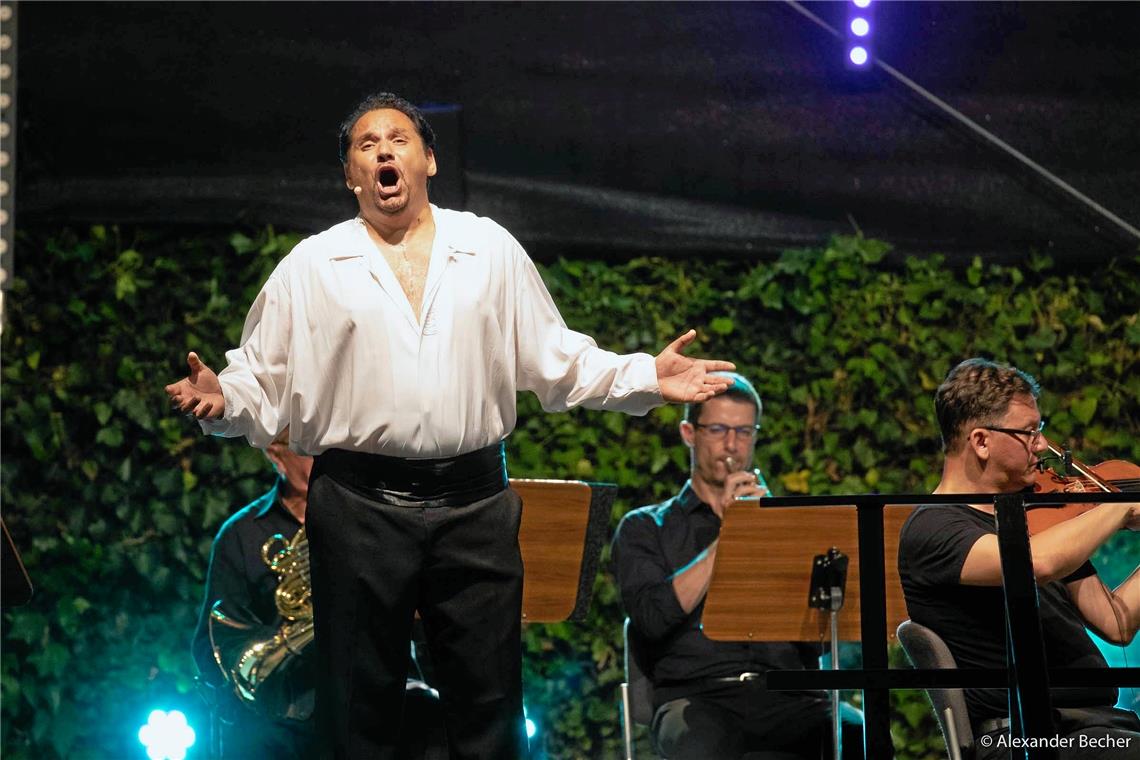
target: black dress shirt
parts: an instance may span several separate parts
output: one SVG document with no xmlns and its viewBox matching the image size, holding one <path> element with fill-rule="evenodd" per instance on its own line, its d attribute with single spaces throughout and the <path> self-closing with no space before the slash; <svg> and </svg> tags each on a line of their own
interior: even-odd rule
<svg viewBox="0 0 1140 760">
<path fill-rule="evenodd" d="M 668 501 L 629 512 L 619 524 L 613 543 L 613 561 L 623 605 L 631 621 L 631 632 L 659 703 L 693 692 L 702 681 L 750 672 L 784 669 L 818 668 L 818 645 L 792 642 L 744 643 L 713 641 L 704 636 L 700 624 L 704 599 L 689 613 L 684 612 L 673 590 L 672 578 L 689 565 L 718 537 L 721 521 L 709 505 L 703 503 L 688 482 L 679 494 Z"/>
<path fill-rule="evenodd" d="M 283 480 L 279 477 L 269 491 L 237 512 L 223 524 L 214 541 L 206 582 L 204 600 L 192 644 L 192 652 L 202 679 L 211 686 L 220 737 L 214 737 L 223 760 L 300 760 L 317 755 L 315 726 L 313 720 L 272 719 L 251 709 L 237 698 L 215 661 L 209 635 L 208 622 L 213 605 L 220 600 L 227 615 L 243 623 L 266 627 L 266 632 L 277 629 L 283 623 L 274 599 L 279 579 L 265 563 L 261 554 L 263 545 L 276 534 L 290 541 L 303 526 L 280 502 L 279 493 Z M 309 646 L 290 669 L 277 690 L 287 687 L 284 700 L 308 712 L 311 708 L 314 677 L 311 660 L 313 647 Z"/>
<path fill-rule="evenodd" d="M 273 535 L 280 534 L 289 541 L 301 527 L 301 523 L 279 502 L 278 494 L 281 483 L 280 477 L 269 491 L 230 517 L 223 525 L 214 541 L 206 583 L 205 595 L 192 645 L 193 654 L 200 674 L 210 683 L 221 683 L 222 675 L 213 656 L 207 627 L 211 609 L 218 600 L 222 600 L 226 611 L 244 622 L 276 626 L 282 623 L 273 598 L 279 579 L 267 566 L 261 556 L 262 547 Z"/>
</svg>

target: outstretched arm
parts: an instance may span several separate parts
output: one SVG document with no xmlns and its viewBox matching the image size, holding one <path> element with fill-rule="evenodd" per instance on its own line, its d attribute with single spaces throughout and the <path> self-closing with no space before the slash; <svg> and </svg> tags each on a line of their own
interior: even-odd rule
<svg viewBox="0 0 1140 760">
<path fill-rule="evenodd" d="M 664 399 L 671 402 L 702 402 L 727 389 L 731 382 L 728 378 L 709 374 L 718 371 L 727 371 L 735 369 L 735 365 L 728 361 L 696 359 L 684 356 L 683 351 L 696 337 L 696 331 L 691 329 L 667 346 L 655 359 L 658 383 Z"/>
<path fill-rule="evenodd" d="M 1140 527 L 1140 504 L 1101 504 L 1079 516 L 1053 526 L 1031 537 L 1030 544 L 1034 574 L 1039 585 L 1064 578 L 1075 571 L 1091 556 L 1093 552 L 1118 530 L 1126 527 L 1133 529 Z M 1001 562 L 997 536 L 990 534 L 978 539 L 970 550 L 962 567 L 960 581 L 963 585 L 998 586 L 1002 583 Z"/>
<path fill-rule="evenodd" d="M 202 362 L 195 352 L 189 352 L 187 359 L 189 375 L 175 383 L 165 386 L 165 390 L 170 398 L 174 408 L 200 419 L 221 419 L 225 410 L 225 401 L 220 383 L 216 374 Z"/>
</svg>

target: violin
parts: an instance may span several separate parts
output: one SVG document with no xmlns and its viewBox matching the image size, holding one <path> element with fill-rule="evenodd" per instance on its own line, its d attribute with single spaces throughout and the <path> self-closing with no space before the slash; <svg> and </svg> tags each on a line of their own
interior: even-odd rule
<svg viewBox="0 0 1140 760">
<path fill-rule="evenodd" d="M 1091 466 L 1074 459 L 1069 451 L 1060 449 L 1045 439 L 1049 455 L 1040 458 L 1037 464 L 1038 471 L 1034 485 L 1034 493 L 1095 493 L 1099 492 L 1112 493 L 1140 491 L 1140 466 L 1123 460 L 1110 460 Z M 1045 505 L 1028 510 L 1026 514 L 1029 534 L 1038 533 L 1056 524 L 1080 515 L 1099 505 L 1094 503 L 1080 503 L 1057 506 Z M 1065 474 L 1056 469 L 1056 464 L 1060 464 Z"/>
</svg>

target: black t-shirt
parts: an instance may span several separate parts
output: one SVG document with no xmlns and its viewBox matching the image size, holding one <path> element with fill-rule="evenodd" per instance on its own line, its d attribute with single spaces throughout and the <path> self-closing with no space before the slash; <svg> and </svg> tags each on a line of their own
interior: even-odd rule
<svg viewBox="0 0 1140 760">
<path fill-rule="evenodd" d="M 969 551 L 980 537 L 996 533 L 993 516 L 963 504 L 919 506 L 910 516 L 900 534 L 898 567 L 910 619 L 934 631 L 944 640 L 960 668 L 1006 668 L 1006 635 L 1003 588 L 961 585 L 960 574 Z M 1092 640 L 1065 584 L 1095 574 L 1093 566 L 1088 562 L 1065 579 L 1039 586 L 1039 604 L 1046 657 L 1050 668 L 1109 667 Z M 971 722 L 1008 715 L 1007 691 L 991 689 L 966 689 L 965 694 Z M 1054 707 L 1113 706 L 1117 699 L 1116 688 L 1055 689 L 1051 691 Z"/>
</svg>

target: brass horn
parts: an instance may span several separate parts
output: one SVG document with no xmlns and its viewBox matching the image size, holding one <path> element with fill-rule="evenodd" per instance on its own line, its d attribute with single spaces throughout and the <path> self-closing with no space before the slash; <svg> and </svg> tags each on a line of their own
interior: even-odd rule
<svg viewBox="0 0 1140 760">
<path fill-rule="evenodd" d="M 212 608 L 208 624 L 210 640 L 216 662 L 238 698 L 262 714 L 275 718 L 305 719 L 312 713 L 312 679 L 293 679 L 289 676 L 300 666 L 297 658 L 313 640 L 313 618 L 307 537 L 303 528 L 288 542 L 280 533 L 270 537 L 261 548 L 263 562 L 279 577 L 275 593 L 275 604 L 283 621 L 278 628 L 243 621 L 235 611 L 226 611 L 220 599 Z"/>
</svg>

